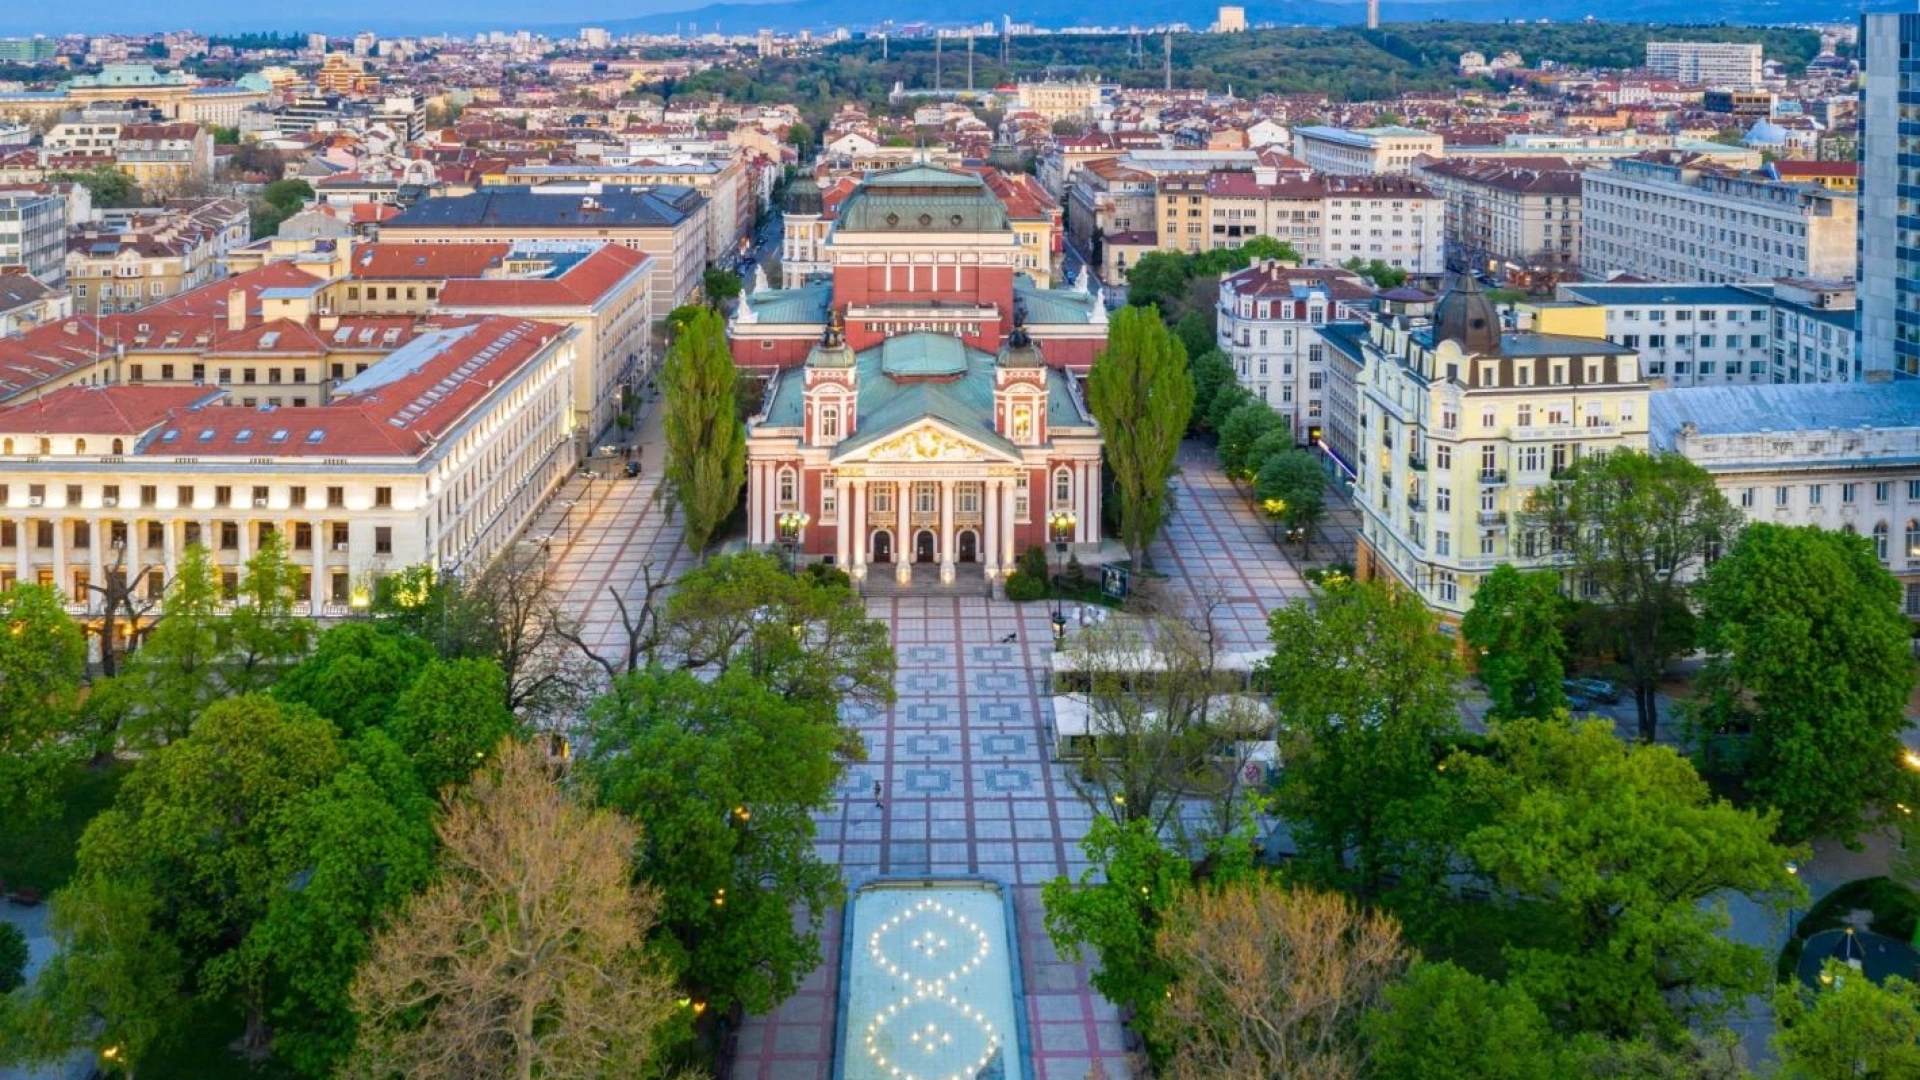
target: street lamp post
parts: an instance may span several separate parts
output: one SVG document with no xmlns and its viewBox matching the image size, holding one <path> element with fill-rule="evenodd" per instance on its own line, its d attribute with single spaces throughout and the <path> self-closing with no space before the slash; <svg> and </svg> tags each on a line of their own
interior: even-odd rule
<svg viewBox="0 0 1920 1080">
<path fill-rule="evenodd" d="M 1059 558 L 1059 567 L 1055 577 L 1055 603 L 1052 621 L 1056 642 L 1064 637 L 1065 625 L 1064 607 L 1057 590 L 1064 579 L 1070 538 L 1077 521 L 1077 515 L 1070 510 L 1053 511 L 1048 518 L 1048 525 L 1053 536 L 1055 550 Z"/>
<path fill-rule="evenodd" d="M 788 572 L 797 572 L 796 547 L 802 532 L 810 522 L 810 515 L 803 512 L 789 511 L 780 515 L 777 520 L 777 524 L 782 544 L 785 550 Z"/>
</svg>

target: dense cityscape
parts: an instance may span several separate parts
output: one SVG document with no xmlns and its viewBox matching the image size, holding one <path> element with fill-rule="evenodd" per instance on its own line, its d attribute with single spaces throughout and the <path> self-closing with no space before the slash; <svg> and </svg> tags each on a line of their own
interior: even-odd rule
<svg viewBox="0 0 1920 1080">
<path fill-rule="evenodd" d="M 1920 137 L 1908 88 L 1920 14 L 1773 26 L 1411 19 L 1368 3 L 1305 5 L 1292 26 L 1242 6 L 1145 26 L 1067 10 L 1042 18 L 767 5 L 766 29 L 723 31 L 712 7 L 557 31 L 59 33 L 0 37 L 0 964 L 0 1080 L 710 1077 L 734 1080 L 1761 1080 L 1920 1079 L 1920 695 Z"/>
</svg>

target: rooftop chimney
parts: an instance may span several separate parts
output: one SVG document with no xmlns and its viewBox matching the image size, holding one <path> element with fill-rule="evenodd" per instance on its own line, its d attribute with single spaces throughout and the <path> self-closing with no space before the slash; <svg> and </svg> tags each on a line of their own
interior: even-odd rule
<svg viewBox="0 0 1920 1080">
<path fill-rule="evenodd" d="M 227 329 L 233 333 L 245 328 L 247 317 L 247 293 L 241 289 L 234 289 L 229 291 L 227 299 Z"/>
</svg>

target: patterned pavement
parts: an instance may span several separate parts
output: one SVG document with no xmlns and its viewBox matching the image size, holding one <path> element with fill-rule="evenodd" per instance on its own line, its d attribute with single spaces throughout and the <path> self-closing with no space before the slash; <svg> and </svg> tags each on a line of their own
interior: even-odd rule
<svg viewBox="0 0 1920 1080">
<path fill-rule="evenodd" d="M 1087 867 L 1079 845 L 1092 817 L 1047 751 L 1050 713 L 1045 691 L 1052 648 L 1048 606 L 966 597 L 870 597 L 869 612 L 890 625 L 898 661 L 897 704 L 883 711 L 848 709 L 848 720 L 862 733 L 869 760 L 850 769 L 819 825 L 819 856 L 841 867 L 850 890 L 879 875 L 976 874 L 1001 881 L 1013 894 L 1032 1053 L 1031 1080 L 1083 1080 L 1096 1058 L 1115 1080 L 1125 1075 L 1123 1033 L 1116 1009 L 1089 988 L 1086 965 L 1062 961 L 1044 930 L 1039 886 L 1063 874 L 1076 877 Z M 1303 591 L 1301 579 L 1240 495 L 1212 463 L 1210 448 L 1190 444 L 1182 450 L 1175 507 L 1152 561 L 1170 595 L 1185 605 L 1213 601 L 1223 649 L 1248 649 L 1265 643 L 1265 614 Z M 644 477 L 569 484 L 535 532 L 554 535 L 557 583 L 587 627 L 612 639 L 620 633 L 608 586 L 632 595 L 644 564 L 657 576 L 682 572 L 693 561 L 652 498 L 661 449 L 643 428 Z M 732 1080 L 829 1080 L 841 953 L 839 912 L 825 923 L 822 964 L 793 997 L 766 1016 L 749 1018 L 737 1035 Z M 565 500 L 579 500 L 571 524 L 560 524 Z M 1316 555 L 1331 556 L 1335 546 L 1324 542 Z"/>
</svg>

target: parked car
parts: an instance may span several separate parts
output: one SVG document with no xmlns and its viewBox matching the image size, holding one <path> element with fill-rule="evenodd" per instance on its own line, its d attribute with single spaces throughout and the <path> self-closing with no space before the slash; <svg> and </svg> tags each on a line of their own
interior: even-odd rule
<svg viewBox="0 0 1920 1080">
<path fill-rule="evenodd" d="M 1567 681 L 1576 688 L 1585 696 L 1609 704 L 1617 703 L 1621 696 L 1619 687 L 1612 682 L 1604 679 L 1575 679 Z"/>
<path fill-rule="evenodd" d="M 1577 711 L 1591 710 L 1595 702 L 1579 685 L 1580 680 L 1563 680 L 1562 685 L 1563 694 L 1566 698 L 1569 709 Z"/>
</svg>

